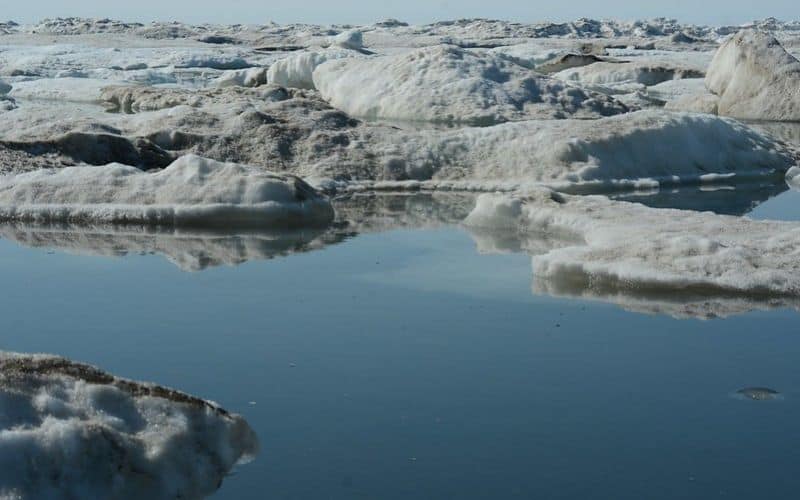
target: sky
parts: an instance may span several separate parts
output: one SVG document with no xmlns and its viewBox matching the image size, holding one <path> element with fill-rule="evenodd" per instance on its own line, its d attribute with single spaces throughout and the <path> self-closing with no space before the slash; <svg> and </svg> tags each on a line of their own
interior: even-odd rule
<svg viewBox="0 0 800 500">
<path fill-rule="evenodd" d="M 31 23 L 47 17 L 105 17 L 130 21 L 175 20 L 190 22 L 261 24 L 271 21 L 282 23 L 301 22 L 324 24 L 346 23 L 366 24 L 392 17 L 415 24 L 439 20 L 472 17 L 484 17 L 525 22 L 570 20 L 582 17 L 630 20 L 661 16 L 676 18 L 684 22 L 710 25 L 736 24 L 772 16 L 786 20 L 800 18 L 800 11 L 795 0 L 674 0 L 657 2 L 642 0 L 387 0 L 227 0 L 27 0 L 19 1 L 3 0 L 0 18 L 25 23 Z"/>
</svg>

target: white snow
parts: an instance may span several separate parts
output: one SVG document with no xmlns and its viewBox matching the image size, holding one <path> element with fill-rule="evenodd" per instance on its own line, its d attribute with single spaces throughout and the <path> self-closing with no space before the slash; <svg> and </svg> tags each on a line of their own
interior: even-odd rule
<svg viewBox="0 0 800 500">
<path fill-rule="evenodd" d="M 234 227 L 239 226 L 276 227 L 325 225 L 333 219 L 333 212 L 329 202 L 298 178 L 272 173 L 259 168 L 230 163 L 222 163 L 188 154 L 178 159 L 165 169 L 154 173 L 147 173 L 130 166 L 115 164 L 99 167 L 70 167 L 57 170 L 41 170 L 12 176 L 0 177 L 0 220 L 12 221 L 125 223 L 182 226 Z"/>
<path fill-rule="evenodd" d="M 0 468 L 0 497 L 34 499 L 104 498 L 127 499 L 156 498 L 202 498 L 216 491 L 224 478 L 236 464 L 253 458 L 259 449 L 257 437 L 244 419 L 219 408 L 214 404 L 165 388 L 116 378 L 95 368 L 52 356 L 0 352 Z"/>
<path fill-rule="evenodd" d="M 618 114 L 627 110 L 623 105 L 606 96 L 585 91 L 535 73 L 504 58 L 490 54 L 479 55 L 453 46 L 436 46 L 397 55 L 362 59 L 345 59 L 327 62 L 317 67 L 313 75 L 315 86 L 332 105 L 352 115 L 369 119 L 385 119 L 486 125 L 514 120 L 537 118 L 597 117 Z"/>
<path fill-rule="evenodd" d="M 800 301 L 800 223 L 761 221 L 712 213 L 650 208 L 637 204 L 610 200 L 601 196 L 571 196 L 538 189 L 522 195 L 481 195 L 474 210 L 464 222 L 470 226 L 490 228 L 513 228 L 523 234 L 540 234 L 561 240 L 561 244 L 532 257 L 534 278 L 539 289 L 577 295 L 616 296 L 628 294 L 668 297 L 677 293 L 687 296 L 749 298 L 763 301 L 784 300 L 797 305 Z"/>
<path fill-rule="evenodd" d="M 717 52 L 708 70 L 705 83 L 710 91 L 719 97 L 718 114 L 743 119 L 777 120 L 782 121 L 800 121 L 800 61 L 785 51 L 777 39 L 766 33 L 745 29 L 724 43 Z"/>
</svg>

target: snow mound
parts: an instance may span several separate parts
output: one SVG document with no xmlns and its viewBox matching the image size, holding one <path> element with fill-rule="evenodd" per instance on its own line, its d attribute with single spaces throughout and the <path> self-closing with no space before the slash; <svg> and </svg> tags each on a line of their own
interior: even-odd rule
<svg viewBox="0 0 800 500">
<path fill-rule="evenodd" d="M 331 45 L 352 50 L 360 50 L 364 48 L 363 37 L 363 33 L 359 30 L 348 30 L 332 37 L 330 40 Z"/>
<path fill-rule="evenodd" d="M 432 180 L 431 185 L 447 186 L 449 181 L 482 189 L 513 189 L 532 184 L 578 192 L 713 181 L 769 176 L 783 173 L 797 163 L 797 154 L 773 139 L 733 120 L 716 117 L 649 110 L 594 121 L 580 120 L 546 120 L 511 123 L 484 128 L 470 128 L 438 133 L 424 133 L 407 136 L 397 147 L 395 169 L 390 169 L 395 179 Z"/>
<path fill-rule="evenodd" d="M 315 89 L 313 74 L 316 68 L 327 61 L 348 58 L 363 57 L 360 53 L 350 50 L 339 48 L 329 48 L 321 50 L 297 53 L 277 61 L 271 65 L 267 73 L 267 81 L 272 84 L 301 89 Z"/>
<path fill-rule="evenodd" d="M 46 498 L 50 499 L 93 498 L 135 499 L 146 498 L 202 498 L 216 491 L 225 477 L 236 464 L 253 458 L 258 450 L 258 439 L 243 417 L 229 413 L 212 403 L 166 388 L 117 378 L 90 366 L 75 363 L 58 357 L 0 352 L 0 470 L 0 495 L 4 498 Z"/>
<path fill-rule="evenodd" d="M 537 74 L 502 57 L 490 54 L 478 55 L 454 46 L 437 46 L 420 49 L 404 54 L 364 59 L 347 59 L 328 62 L 317 67 L 313 75 L 314 85 L 333 106 L 355 116 L 371 119 L 386 119 L 487 125 L 509 121 L 537 118 L 594 118 L 627 112 L 625 106 L 604 95 L 589 92 Z"/>
<path fill-rule="evenodd" d="M 59 222 L 99 222 L 117 224 L 139 224 L 177 226 L 234 227 L 238 226 L 281 227 L 325 225 L 333 219 L 333 212 L 330 203 L 299 178 L 271 173 L 257 168 L 231 163 L 222 163 L 189 154 L 178 159 L 165 169 L 154 173 L 146 173 L 136 168 L 115 163 L 102 167 L 69 167 L 58 170 L 43 170 L 0 178 L 0 220 L 44 223 Z"/>
<path fill-rule="evenodd" d="M 754 119 L 784 121 L 800 121 L 800 62 L 783 48 L 776 38 L 765 33 L 751 30 L 744 30 L 728 40 L 718 50 L 707 72 L 706 85 L 711 92 L 719 97 L 718 114 L 743 119 Z"/>
<path fill-rule="evenodd" d="M 472 226 L 512 228 L 524 233 L 552 235 L 568 242 L 532 258 L 535 278 L 542 288 L 558 290 L 586 290 L 601 295 L 628 293 L 666 295 L 679 293 L 698 296 L 751 297 L 762 299 L 800 299 L 800 223 L 755 221 L 746 218 L 671 209 L 652 209 L 639 204 L 611 200 L 600 196 L 571 196 L 538 189 L 523 196 L 482 195 L 465 223 Z"/>
</svg>

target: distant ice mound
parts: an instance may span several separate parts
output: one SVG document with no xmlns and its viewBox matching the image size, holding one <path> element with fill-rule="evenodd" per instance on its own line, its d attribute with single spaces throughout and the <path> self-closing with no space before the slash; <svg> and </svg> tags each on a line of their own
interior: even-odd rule
<svg viewBox="0 0 800 500">
<path fill-rule="evenodd" d="M 331 47 L 326 49 L 297 53 L 277 61 L 270 66 L 267 75 L 267 82 L 273 84 L 287 87 L 305 89 L 315 89 L 313 74 L 317 67 L 328 61 L 356 57 L 364 57 L 361 53 L 345 48 Z"/>
<path fill-rule="evenodd" d="M 599 196 L 571 196 L 538 189 L 523 196 L 482 195 L 465 223 L 474 227 L 509 228 L 523 233 L 551 235 L 563 242 L 533 258 L 534 275 L 539 289 L 557 294 L 589 295 L 618 297 L 632 295 L 677 299 L 677 294 L 698 297 L 728 297 L 768 304 L 800 304 L 800 223 L 755 221 L 746 218 L 680 210 L 649 208 L 639 204 L 615 201 Z"/>
<path fill-rule="evenodd" d="M 702 78 L 704 73 L 694 68 L 679 64 L 666 64 L 658 62 L 644 61 L 620 62 L 607 62 L 604 61 L 562 71 L 554 75 L 554 77 L 592 89 L 602 91 L 622 85 L 640 85 L 646 87 L 654 86 L 661 83 L 673 80 L 696 78 Z"/>
<path fill-rule="evenodd" d="M 596 120 L 549 120 L 517 122 L 482 128 L 470 128 L 438 133 L 422 133 L 407 137 L 398 143 L 393 173 L 399 179 L 431 180 L 430 185 L 473 187 L 481 190 L 514 189 L 528 185 L 545 185 L 553 188 L 580 192 L 711 181 L 726 179 L 771 176 L 783 173 L 797 163 L 797 154 L 769 137 L 733 120 L 716 117 L 649 110 Z"/>
<path fill-rule="evenodd" d="M 706 81 L 707 88 L 718 98 L 717 111 L 721 115 L 744 119 L 750 119 L 784 121 L 800 121 L 800 62 L 783 48 L 776 38 L 768 34 L 751 30 L 743 30 L 723 44 L 716 54 L 707 72 Z"/>
<path fill-rule="evenodd" d="M 346 59 L 328 62 L 317 67 L 313 75 L 314 85 L 333 106 L 355 116 L 371 119 L 383 119 L 488 125 L 510 121 L 538 118 L 594 118 L 628 112 L 624 105 L 604 95 L 586 91 L 535 73 L 504 58 L 493 54 L 478 55 L 454 46 L 434 46 L 402 54 L 366 59 Z"/>
<path fill-rule="evenodd" d="M 333 211 L 329 202 L 299 178 L 271 173 L 258 168 L 231 163 L 222 163 L 188 154 L 178 159 L 165 169 L 154 173 L 147 173 L 133 167 L 117 164 L 100 167 L 69 167 L 58 170 L 42 170 L 0 178 L 0 220 L 44 223 L 59 222 L 98 222 L 116 224 L 144 224 L 174 226 L 228 227 L 250 226 L 268 228 L 325 225 L 333 219 Z"/>
<path fill-rule="evenodd" d="M 0 352 L 0 495 L 4 498 L 46 498 L 50 499 L 99 498 L 117 499 L 168 498 L 198 499 L 211 495 L 234 466 L 255 456 L 258 450 L 258 439 L 243 417 L 229 413 L 213 404 L 167 388 L 120 379 L 94 368 L 57 357 Z"/>
</svg>

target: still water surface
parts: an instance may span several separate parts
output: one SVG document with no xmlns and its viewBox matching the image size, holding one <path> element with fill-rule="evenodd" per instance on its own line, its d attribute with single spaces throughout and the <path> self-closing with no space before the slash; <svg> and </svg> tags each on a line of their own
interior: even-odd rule
<svg viewBox="0 0 800 500">
<path fill-rule="evenodd" d="M 238 265 L 186 264 L 196 257 L 197 242 L 148 255 L 146 243 L 108 237 L 101 252 L 97 241 L 77 236 L 71 244 L 25 243 L 0 238 L 0 273 L 5 293 L 0 305 L 0 349 L 21 352 L 49 352 L 97 365 L 117 375 L 167 385 L 214 401 L 245 416 L 261 438 L 262 452 L 255 462 L 238 468 L 214 498 L 224 499 L 435 499 L 542 498 L 555 499 L 796 498 L 800 487 L 797 465 L 800 461 L 800 316 L 793 310 L 754 311 L 714 320 L 682 319 L 627 311 L 613 303 L 536 295 L 528 254 L 480 254 L 472 235 L 445 217 L 432 227 L 374 229 L 317 245 L 296 242 L 280 246 L 276 258 L 241 258 Z M 752 216 L 788 218 L 800 213 L 797 193 L 788 192 L 759 206 Z M 783 393 L 782 401 L 755 401 L 731 397 L 738 389 L 762 385 Z M 133 252 L 122 259 L 87 254 Z"/>
</svg>

